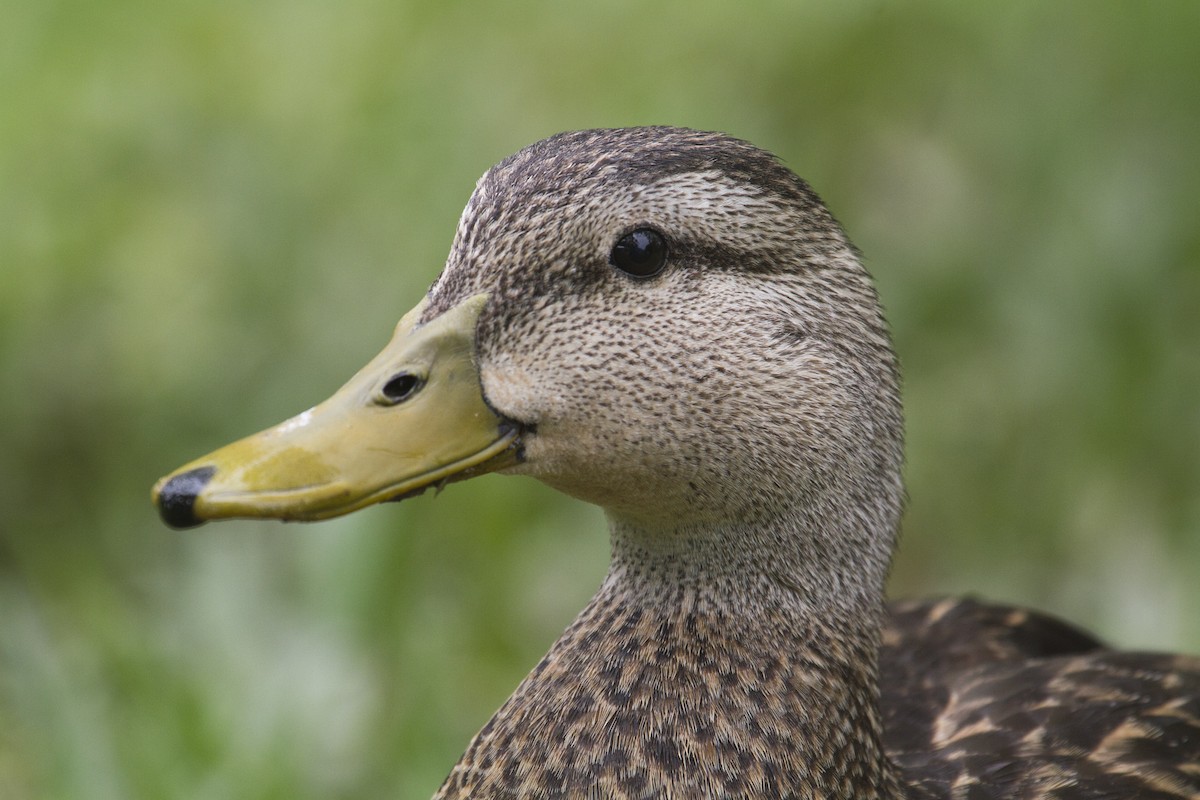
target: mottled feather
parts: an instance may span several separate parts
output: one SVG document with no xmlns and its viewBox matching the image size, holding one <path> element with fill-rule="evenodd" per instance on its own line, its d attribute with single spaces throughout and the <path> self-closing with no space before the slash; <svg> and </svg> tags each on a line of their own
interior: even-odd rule
<svg viewBox="0 0 1200 800">
<path fill-rule="evenodd" d="M 1200 658 L 1114 651 L 1079 629 L 1044 614 L 965 600 L 896 603 L 884 635 L 880 658 L 885 748 L 905 779 L 932 797 L 995 800 L 1134 798 L 1200 798 Z"/>
</svg>

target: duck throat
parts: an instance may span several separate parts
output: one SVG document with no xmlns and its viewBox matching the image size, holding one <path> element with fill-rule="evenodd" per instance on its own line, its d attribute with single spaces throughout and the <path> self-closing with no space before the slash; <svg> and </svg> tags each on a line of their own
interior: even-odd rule
<svg viewBox="0 0 1200 800">
<path fill-rule="evenodd" d="M 438 798 L 786 798 L 902 798 L 902 792 L 882 749 L 877 704 L 875 631 L 838 631 L 791 607 L 767 608 L 757 600 L 740 609 L 701 583 L 664 577 L 661 566 L 634 569 L 618 560 L 598 593 L 472 743 L 439 792 Z"/>
</svg>

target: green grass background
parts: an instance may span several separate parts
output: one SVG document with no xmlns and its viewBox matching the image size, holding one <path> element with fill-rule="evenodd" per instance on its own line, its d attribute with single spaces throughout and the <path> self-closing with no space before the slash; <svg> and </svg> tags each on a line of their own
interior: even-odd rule
<svg viewBox="0 0 1200 800">
<path fill-rule="evenodd" d="M 911 502 L 892 586 L 897 596 L 968 591 L 1051 609 L 1128 646 L 1200 650 L 1200 3 L 1193 2 L 718 2 L 496 3 L 384 1 L 5 0 L 0 48 L 0 798 L 344 798 L 429 796 L 479 727 L 591 594 L 606 566 L 602 514 L 527 480 L 494 476 L 322 525 L 224 523 L 181 534 L 162 527 L 147 501 L 151 482 L 178 464 L 320 401 L 372 355 L 438 272 L 462 206 L 483 169 L 527 143 L 566 128 L 666 123 L 728 131 L 774 150 L 819 190 L 859 245 L 878 280 L 905 367 Z"/>
</svg>

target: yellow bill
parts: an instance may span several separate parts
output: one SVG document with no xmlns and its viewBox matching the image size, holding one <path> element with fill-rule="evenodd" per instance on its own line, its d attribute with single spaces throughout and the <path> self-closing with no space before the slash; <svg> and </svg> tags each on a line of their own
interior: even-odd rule
<svg viewBox="0 0 1200 800">
<path fill-rule="evenodd" d="M 224 518 L 271 518 L 287 520 L 318 520 L 342 515 L 372 504 L 411 495 L 431 486 L 500 469 L 519 462 L 518 430 L 491 410 L 484 399 L 475 359 L 474 336 L 478 317 L 487 301 L 486 293 L 468 299 L 422 326 L 417 324 L 425 302 L 403 317 L 389 345 L 328 400 L 300 415 L 187 464 L 157 482 L 152 498 L 166 524 L 182 528 Z"/>
</svg>

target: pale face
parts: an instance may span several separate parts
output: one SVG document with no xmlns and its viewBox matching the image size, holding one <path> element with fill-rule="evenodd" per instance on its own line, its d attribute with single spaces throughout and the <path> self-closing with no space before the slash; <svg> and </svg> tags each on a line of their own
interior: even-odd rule
<svg viewBox="0 0 1200 800">
<path fill-rule="evenodd" d="M 798 187 L 782 198 L 775 182 L 791 174 L 766 159 L 764 181 L 714 168 L 653 175 L 617 158 L 588 163 L 573 161 L 569 156 L 530 164 L 519 155 L 485 175 L 467 207 L 446 269 L 430 292 L 430 318 L 479 291 L 489 293 L 489 304 L 480 317 L 477 348 L 484 398 L 500 415 L 524 425 L 525 462 L 509 471 L 533 475 L 570 494 L 648 523 L 695 521 L 746 515 L 821 487 L 833 474 L 877 469 L 860 458 L 880 434 L 870 421 L 892 392 L 892 362 L 870 282 L 829 214 Z M 665 240 L 670 255 L 660 274 L 634 278 L 612 264 L 613 245 L 632 230 L 654 230 Z"/>
</svg>

